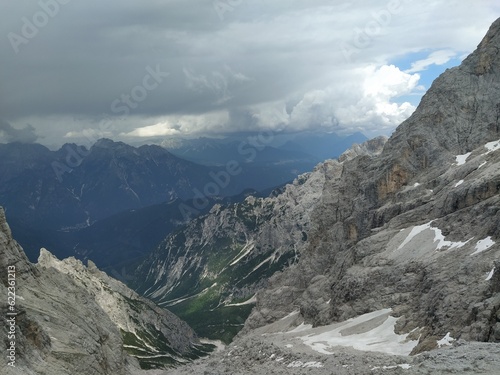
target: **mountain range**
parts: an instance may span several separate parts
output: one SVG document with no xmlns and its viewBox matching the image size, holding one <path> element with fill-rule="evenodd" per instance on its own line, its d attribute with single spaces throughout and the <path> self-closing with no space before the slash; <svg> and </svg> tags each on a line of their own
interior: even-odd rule
<svg viewBox="0 0 500 375">
<path fill-rule="evenodd" d="M 457 67 L 445 71 L 430 87 L 415 112 L 387 139 L 382 137 L 352 147 L 334 160 L 325 161 L 266 196 L 243 195 L 239 201 L 217 202 L 193 219 L 175 227 L 124 279 L 136 292 L 98 270 L 92 261 L 85 266 L 77 259 L 58 260 L 42 248 L 37 264 L 31 264 L 12 237 L 3 213 L 0 209 L 0 268 L 15 267 L 18 290 L 16 325 L 19 354 L 14 374 L 144 374 L 145 368 L 178 366 L 174 369 L 156 370 L 150 374 L 344 374 L 400 373 L 409 374 L 498 374 L 500 360 L 500 19 L 495 21 L 475 51 Z M 191 362 L 214 348 L 199 341 L 199 335 L 222 341 L 226 346 L 208 357 Z M 9 279 L 4 275 L 0 289 L 7 296 Z M 174 311 L 182 320 L 164 309 Z"/>
<path fill-rule="evenodd" d="M 100 267 L 121 267 L 122 262 L 141 256 L 149 251 L 178 224 L 207 211 L 214 203 L 235 200 L 248 193 L 265 194 L 293 179 L 299 174 L 311 169 L 320 159 L 299 151 L 281 150 L 267 145 L 274 137 L 263 138 L 256 135 L 221 140 L 207 139 L 183 141 L 184 149 L 175 148 L 180 155 L 207 165 L 202 165 L 176 156 L 160 146 L 146 145 L 136 147 L 106 139 L 99 140 L 89 149 L 73 144 L 67 144 L 56 151 L 51 151 L 42 145 L 14 143 L 0 145 L 0 203 L 8 213 L 12 230 L 32 261 L 37 259 L 40 246 L 48 246 L 59 257 L 75 256 L 83 261 L 89 257 Z M 340 137 L 333 134 L 329 137 L 336 140 L 332 153 L 348 148 L 357 139 L 365 139 L 360 134 L 349 137 Z M 136 228 L 136 222 L 143 222 L 146 217 L 152 228 Z M 129 233 L 136 233 L 134 240 Z"/>
</svg>

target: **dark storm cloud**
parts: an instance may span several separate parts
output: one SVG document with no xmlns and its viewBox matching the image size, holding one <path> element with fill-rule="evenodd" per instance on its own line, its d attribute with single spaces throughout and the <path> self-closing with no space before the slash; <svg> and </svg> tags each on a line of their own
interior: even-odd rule
<svg viewBox="0 0 500 375">
<path fill-rule="evenodd" d="M 410 51 L 448 49 L 470 52 L 495 16 L 491 9 L 499 6 L 487 0 L 480 1 L 472 8 L 462 1 L 447 2 L 438 0 L 410 1 L 406 0 L 354 1 L 234 0 L 145 0 L 85 0 L 19 0 L 3 2 L 0 17 L 0 115 L 18 129 L 30 122 L 44 138 L 59 143 L 79 134 L 150 134 L 157 130 L 160 134 L 232 131 L 236 128 L 305 128 L 313 126 L 378 129 L 383 126 L 392 127 L 411 112 L 411 107 L 398 108 L 391 113 L 378 113 L 377 108 L 390 106 L 393 97 L 415 89 L 415 77 L 393 69 L 398 85 L 394 95 L 366 98 L 366 77 L 395 57 Z M 356 47 L 358 32 L 365 33 L 374 21 L 379 28 L 361 47 Z M 439 15 L 445 8 L 450 20 L 443 24 Z M 103 120 L 114 122 L 104 132 L 99 127 Z M 388 12 L 396 1 L 399 5 L 397 13 Z M 371 116 L 358 117 L 360 111 L 371 112 Z M 350 48 L 351 57 L 346 58 L 345 47 Z M 465 15 L 471 24 L 462 22 Z"/>
<path fill-rule="evenodd" d="M 28 124 L 22 129 L 18 129 L 14 128 L 6 121 L 0 119 L 0 141 L 7 143 L 13 142 L 28 143 L 33 143 L 37 141 L 39 137 L 36 133 L 35 129 L 32 125 Z"/>
</svg>

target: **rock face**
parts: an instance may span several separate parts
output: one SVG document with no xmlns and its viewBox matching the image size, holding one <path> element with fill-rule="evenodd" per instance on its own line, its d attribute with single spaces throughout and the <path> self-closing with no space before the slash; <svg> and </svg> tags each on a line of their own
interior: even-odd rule
<svg viewBox="0 0 500 375">
<path fill-rule="evenodd" d="M 500 84 L 500 18 L 492 26 L 476 51 L 457 68 L 449 69 L 438 78 L 423 98 L 416 112 L 399 127 L 385 145 L 383 152 L 375 158 L 357 157 L 342 164 L 341 179 L 326 179 L 321 198 L 311 214 L 312 221 L 308 243 L 298 263 L 272 278 L 269 287 L 257 295 L 257 305 L 246 324 L 245 331 L 270 323 L 298 308 L 307 322 L 320 325 L 343 320 L 382 308 L 393 308 L 395 316 L 401 317 L 396 328 L 400 332 L 407 333 L 417 328 L 420 342 L 413 352 L 435 348 L 437 340 L 449 332 L 453 338 L 498 342 L 500 337 L 500 298 L 498 281 L 499 267 L 495 262 L 500 256 Z"/>
<path fill-rule="evenodd" d="M 86 267 L 76 259 L 58 260 L 42 248 L 38 264 L 29 263 L 23 251 L 13 238 L 5 218 L 4 210 L 0 206 L 0 266 L 3 271 L 15 266 L 16 298 L 15 310 L 16 332 L 15 342 L 16 350 L 15 367 L 11 368 L 11 374 L 132 374 L 139 373 L 141 368 L 168 367 L 200 356 L 208 349 L 200 344 L 192 330 L 172 314 L 156 306 L 151 302 L 141 297 L 121 283 L 106 276 L 91 263 Z M 7 273 L 2 271 L 1 293 L 6 296 L 8 284 Z M 2 302 L 2 315 L 7 317 L 8 307 Z"/>
<path fill-rule="evenodd" d="M 267 198 L 248 197 L 244 202 L 225 206 L 215 205 L 210 213 L 191 222 L 168 237 L 138 269 L 135 283 L 136 289 L 162 306 L 166 306 L 189 323 L 198 333 L 211 338 L 228 341 L 239 331 L 253 306 L 255 293 L 266 285 L 268 278 L 285 267 L 296 262 L 308 243 L 310 231 L 311 214 L 321 199 L 326 181 L 340 181 L 343 162 L 362 154 L 369 158 L 381 152 L 386 139 L 382 137 L 355 146 L 340 157 L 342 161 L 329 160 L 319 165 L 311 172 L 300 176 L 291 184 Z M 288 307 L 275 306 L 274 312 L 278 315 Z M 287 292 L 297 297 L 293 289 Z"/>
</svg>

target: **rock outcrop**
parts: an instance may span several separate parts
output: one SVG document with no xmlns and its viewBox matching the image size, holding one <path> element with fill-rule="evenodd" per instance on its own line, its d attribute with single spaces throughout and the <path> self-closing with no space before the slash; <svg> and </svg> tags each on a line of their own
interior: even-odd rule
<svg viewBox="0 0 500 375">
<path fill-rule="evenodd" d="M 15 277 L 15 304 L 14 309 L 2 302 L 2 316 L 15 319 L 15 366 L 1 366 L 10 370 L 9 374 L 45 374 L 50 375 L 65 374 L 135 374 L 140 372 L 140 368 L 163 368 L 185 362 L 203 355 L 209 348 L 200 344 L 192 329 L 172 314 L 141 297 L 121 283 L 101 272 L 91 262 L 87 268 L 75 258 L 59 261 L 46 250 L 42 248 L 38 264 L 31 264 L 20 247 L 12 237 L 3 208 L 0 207 L 0 267 L 2 271 L 2 281 L 0 288 L 2 295 L 7 296 L 9 281 L 6 270 L 11 269 Z M 13 312 L 17 315 L 6 315 Z"/>
</svg>

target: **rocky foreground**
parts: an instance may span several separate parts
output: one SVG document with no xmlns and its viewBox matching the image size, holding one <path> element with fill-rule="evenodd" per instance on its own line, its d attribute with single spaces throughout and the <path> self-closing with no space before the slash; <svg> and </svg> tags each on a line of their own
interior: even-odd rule
<svg viewBox="0 0 500 375">
<path fill-rule="evenodd" d="M 424 375 L 457 374 L 468 375 L 481 374 L 498 375 L 500 366 L 500 344 L 459 341 L 452 346 L 423 353 L 416 356 L 398 356 L 374 352 L 362 352 L 343 347 L 336 348 L 333 354 L 327 355 L 299 349 L 282 347 L 274 343 L 272 339 L 252 336 L 248 336 L 230 345 L 224 351 L 211 355 L 208 359 L 200 360 L 191 365 L 155 374 L 162 375 L 217 375 L 221 374 L 242 375 L 275 375 L 284 374 L 345 375 L 391 374 Z"/>
<path fill-rule="evenodd" d="M 500 367 L 500 343 L 469 342 L 455 339 L 448 333 L 436 342 L 437 349 L 416 355 L 409 355 L 418 343 L 418 336 L 396 334 L 393 329 L 398 320 L 391 309 L 382 309 L 347 321 L 314 328 L 310 325 L 305 324 L 298 311 L 294 312 L 274 323 L 260 328 L 247 335 L 243 335 L 230 345 L 206 358 L 171 371 L 158 373 L 158 375 L 208 375 L 231 374 L 237 375 L 256 374 L 268 375 L 275 374 L 359 375 L 372 374 L 482 374 L 498 375 Z"/>
</svg>

